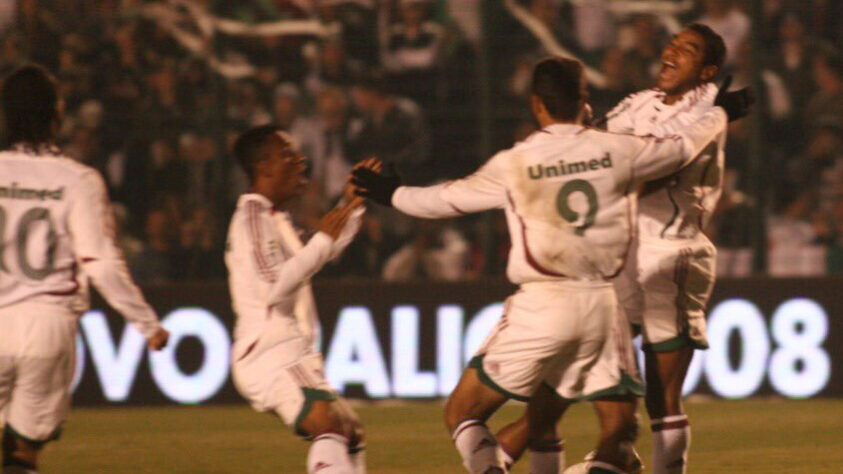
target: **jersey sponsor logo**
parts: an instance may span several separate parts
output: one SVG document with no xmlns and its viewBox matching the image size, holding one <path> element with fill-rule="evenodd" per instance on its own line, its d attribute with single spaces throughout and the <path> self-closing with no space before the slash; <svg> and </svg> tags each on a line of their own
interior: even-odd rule
<svg viewBox="0 0 843 474">
<path fill-rule="evenodd" d="M 44 189 L 34 189 L 19 187 L 17 182 L 14 182 L 10 185 L 6 186 L 0 186 L 0 198 L 4 198 L 26 200 L 35 200 L 44 201 L 49 199 L 54 200 L 62 200 L 64 188 L 62 187 L 54 190 Z"/>
<path fill-rule="evenodd" d="M 602 159 L 593 159 L 586 161 L 570 162 L 570 163 L 560 160 L 558 164 L 550 165 L 546 165 L 538 164 L 534 166 L 528 166 L 527 172 L 530 179 L 536 180 L 544 178 L 548 178 L 582 173 L 595 170 L 613 168 L 613 163 L 610 153 L 606 153 Z"/>
</svg>

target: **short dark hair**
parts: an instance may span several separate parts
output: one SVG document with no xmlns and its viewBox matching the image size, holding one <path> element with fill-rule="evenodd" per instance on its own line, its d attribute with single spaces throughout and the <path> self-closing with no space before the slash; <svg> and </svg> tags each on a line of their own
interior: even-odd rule
<svg viewBox="0 0 843 474">
<path fill-rule="evenodd" d="M 696 32 L 703 38 L 705 46 L 703 61 L 703 66 L 715 66 L 721 71 L 727 53 L 725 43 L 722 37 L 706 25 L 698 23 L 691 23 L 686 29 Z"/>
<path fill-rule="evenodd" d="M 6 139 L 11 144 L 19 142 L 41 143 L 50 141 L 53 137 L 53 121 L 58 118 L 58 103 L 59 99 L 54 79 L 46 69 L 37 65 L 25 65 L 12 72 L 4 79 L 0 96 L 5 117 Z"/>
<path fill-rule="evenodd" d="M 538 97 L 552 117 L 562 120 L 575 120 L 582 105 L 587 100 L 582 83 L 584 69 L 582 64 L 576 60 L 559 57 L 550 57 L 540 61 L 534 68 L 531 87 L 532 94 Z"/>
<path fill-rule="evenodd" d="M 243 170 L 248 176 L 250 181 L 254 180 L 256 165 L 261 161 L 267 157 L 263 152 L 265 147 L 269 142 L 272 137 L 282 140 L 286 146 L 292 145 L 280 133 L 281 129 L 274 125 L 264 125 L 249 129 L 241 134 L 236 140 L 233 147 L 233 152 L 235 157 Z"/>
</svg>

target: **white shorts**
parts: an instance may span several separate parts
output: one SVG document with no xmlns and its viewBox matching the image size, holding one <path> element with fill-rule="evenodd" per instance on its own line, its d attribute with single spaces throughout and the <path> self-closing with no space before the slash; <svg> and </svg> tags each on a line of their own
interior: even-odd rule
<svg viewBox="0 0 843 474">
<path fill-rule="evenodd" d="M 688 344 L 700 350 L 708 348 L 706 329 L 705 309 L 715 282 L 716 249 L 710 242 L 704 241 L 687 245 L 664 244 L 645 241 L 634 244 L 624 270 L 614 282 L 622 308 L 631 324 L 640 326 L 645 349 L 660 352 L 673 351 Z"/>
<path fill-rule="evenodd" d="M 40 303 L 21 303 L 0 309 L 0 421 L 7 433 L 38 445 L 57 438 L 70 409 L 71 384 L 75 366 L 75 340 L 77 329 L 77 315 L 69 309 Z"/>
<path fill-rule="evenodd" d="M 641 395 L 643 391 L 636 369 L 628 326 L 619 316 L 615 292 L 610 284 L 578 283 L 531 283 L 522 285 L 520 291 L 506 300 L 504 315 L 469 365 L 478 370 L 478 375 L 482 382 L 510 398 L 526 401 L 543 382 L 553 388 L 559 396 L 567 401 L 625 394 Z"/>
<path fill-rule="evenodd" d="M 233 362 L 232 377 L 234 384 L 243 397 L 247 399 L 255 410 L 263 412 L 272 411 L 279 415 L 298 435 L 307 436 L 300 428 L 300 424 L 308 414 L 313 402 L 319 400 L 333 401 L 338 398 L 324 376 L 322 354 L 313 351 L 312 346 L 299 336 L 290 338 L 290 333 L 283 334 L 279 331 L 269 331 L 261 336 L 239 359 Z"/>
</svg>

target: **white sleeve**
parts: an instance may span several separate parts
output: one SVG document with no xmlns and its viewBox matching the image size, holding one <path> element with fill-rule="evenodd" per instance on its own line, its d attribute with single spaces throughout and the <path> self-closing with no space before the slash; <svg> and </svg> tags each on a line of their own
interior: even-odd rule
<svg viewBox="0 0 843 474">
<path fill-rule="evenodd" d="M 632 95 L 627 97 L 619 103 L 610 111 L 606 114 L 607 124 L 607 130 L 614 133 L 625 133 L 630 134 L 634 133 L 634 124 L 632 119 L 632 115 L 630 111 L 632 107 L 633 97 Z"/>
<path fill-rule="evenodd" d="M 683 126 L 677 126 L 676 122 L 666 124 L 664 128 L 674 130 L 674 134 L 666 134 L 661 137 L 650 136 L 646 137 L 640 137 L 641 143 L 640 147 L 633 158 L 633 173 L 637 181 L 641 183 L 673 174 L 689 163 L 709 145 L 726 128 L 728 120 L 724 110 L 719 107 L 713 107 L 696 116 L 696 120 L 690 121 Z"/>
<path fill-rule="evenodd" d="M 505 180 L 506 166 L 505 153 L 499 153 L 473 174 L 465 178 L 427 187 L 399 187 L 393 195 L 392 203 L 395 208 L 408 215 L 423 218 L 438 218 L 453 217 L 486 210 L 503 208 L 507 203 Z"/>
<path fill-rule="evenodd" d="M 365 208 L 361 206 L 361 207 L 353 211 L 337 239 L 333 243 L 329 260 L 336 260 L 352 241 L 360 229 L 362 222 L 362 217 L 365 212 Z"/>
<path fill-rule="evenodd" d="M 144 299 L 140 290 L 133 282 L 122 254 L 115 243 L 115 225 L 104 181 L 95 171 L 91 170 L 83 175 L 74 189 L 68 219 L 68 224 L 74 250 L 83 270 L 106 301 L 129 321 L 148 339 L 161 327 L 157 315 Z"/>
</svg>

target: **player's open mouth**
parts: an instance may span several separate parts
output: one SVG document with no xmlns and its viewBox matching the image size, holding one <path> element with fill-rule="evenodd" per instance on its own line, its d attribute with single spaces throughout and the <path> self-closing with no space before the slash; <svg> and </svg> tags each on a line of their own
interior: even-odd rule
<svg viewBox="0 0 843 474">
<path fill-rule="evenodd" d="M 659 74 L 659 79 L 668 79 L 672 78 L 675 74 L 677 70 L 677 66 L 674 62 L 670 61 L 662 61 L 661 68 Z"/>
</svg>

